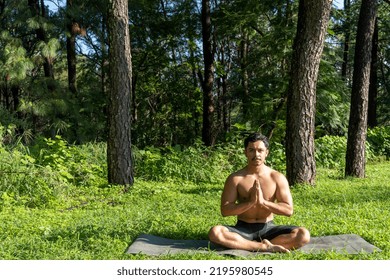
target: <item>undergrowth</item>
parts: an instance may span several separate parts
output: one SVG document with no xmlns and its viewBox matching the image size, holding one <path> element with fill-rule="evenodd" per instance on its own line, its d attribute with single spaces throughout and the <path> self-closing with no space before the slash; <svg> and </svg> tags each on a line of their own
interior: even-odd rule
<svg viewBox="0 0 390 280">
<path fill-rule="evenodd" d="M 229 173 L 245 165 L 242 146 L 234 144 L 219 146 L 212 149 L 197 145 L 191 147 L 151 148 L 140 150 L 134 149 L 136 171 L 135 183 L 129 192 L 123 192 L 123 187 L 107 185 L 106 151 L 105 144 L 93 143 L 81 146 L 70 145 L 60 137 L 53 139 L 43 139 L 30 147 L 18 145 L 11 148 L 0 145 L 0 239 L 0 259 L 151 259 L 146 256 L 125 254 L 126 249 L 142 232 L 177 239 L 206 239 L 209 228 L 216 224 L 232 224 L 236 220 L 232 217 L 223 218 L 220 214 L 219 206 L 223 183 Z M 343 178 L 342 168 L 345 139 L 334 137 L 317 140 L 318 164 L 316 187 L 296 186 L 292 189 L 294 201 L 294 215 L 290 218 L 276 216 L 275 222 L 306 226 L 313 236 L 353 233 L 361 236 L 383 251 L 372 254 L 346 255 L 330 252 L 318 255 L 298 253 L 258 256 L 259 259 L 390 259 L 389 211 L 390 207 L 390 163 L 386 159 L 388 151 L 382 133 L 375 132 L 371 137 L 384 144 L 382 148 L 372 141 L 368 143 L 370 156 L 365 179 Z M 268 164 L 283 171 L 284 153 L 282 144 L 273 143 Z M 230 259 L 211 252 L 207 254 L 186 254 L 161 257 L 167 259 Z"/>
</svg>

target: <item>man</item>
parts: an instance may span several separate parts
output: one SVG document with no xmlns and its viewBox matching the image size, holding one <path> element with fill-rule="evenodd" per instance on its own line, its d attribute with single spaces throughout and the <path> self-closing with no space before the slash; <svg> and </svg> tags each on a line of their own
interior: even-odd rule
<svg viewBox="0 0 390 280">
<path fill-rule="evenodd" d="M 251 251 L 276 252 L 284 252 L 301 247 L 310 241 L 310 233 L 306 228 L 297 226 L 275 225 L 273 221 L 274 214 L 288 216 L 293 215 L 293 203 L 287 179 L 280 173 L 265 165 L 265 161 L 269 151 L 269 143 L 266 137 L 258 133 L 255 133 L 248 136 L 244 142 L 245 150 L 244 150 L 247 160 L 247 166 L 240 170 L 232 174 L 227 178 L 221 198 L 221 214 L 224 216 L 237 216 L 237 224 L 233 226 L 218 225 L 211 228 L 209 235 L 210 241 L 228 248 L 241 249 Z"/>
</svg>

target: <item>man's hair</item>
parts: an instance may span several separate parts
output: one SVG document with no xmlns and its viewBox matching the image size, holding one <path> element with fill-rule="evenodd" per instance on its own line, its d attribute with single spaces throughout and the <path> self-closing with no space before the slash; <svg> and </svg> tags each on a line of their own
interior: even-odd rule
<svg viewBox="0 0 390 280">
<path fill-rule="evenodd" d="M 267 149 L 269 149 L 269 142 L 268 138 L 260 133 L 255 132 L 257 133 L 252 133 L 246 137 L 246 139 L 244 140 L 244 144 L 245 150 L 250 142 L 262 141 Z"/>
</svg>

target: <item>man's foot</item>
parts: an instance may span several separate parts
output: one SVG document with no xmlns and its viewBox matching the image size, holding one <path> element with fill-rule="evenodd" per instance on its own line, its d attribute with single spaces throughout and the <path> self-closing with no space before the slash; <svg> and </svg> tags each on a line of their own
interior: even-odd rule
<svg viewBox="0 0 390 280">
<path fill-rule="evenodd" d="M 266 250 L 265 248 L 264 252 L 274 252 L 289 253 L 290 251 L 284 247 L 280 245 L 276 245 L 271 243 L 271 242 L 266 239 L 265 239 L 260 242 L 266 245 Z"/>
</svg>

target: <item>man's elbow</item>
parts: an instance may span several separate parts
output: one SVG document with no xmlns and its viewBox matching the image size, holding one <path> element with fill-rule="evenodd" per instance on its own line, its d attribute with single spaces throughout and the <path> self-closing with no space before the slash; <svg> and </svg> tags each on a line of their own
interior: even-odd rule
<svg viewBox="0 0 390 280">
<path fill-rule="evenodd" d="M 224 217 L 230 216 L 231 215 L 227 209 L 221 208 L 221 215 Z"/>
<path fill-rule="evenodd" d="M 293 209 L 288 209 L 285 214 L 287 217 L 291 217 L 293 214 Z"/>
</svg>

